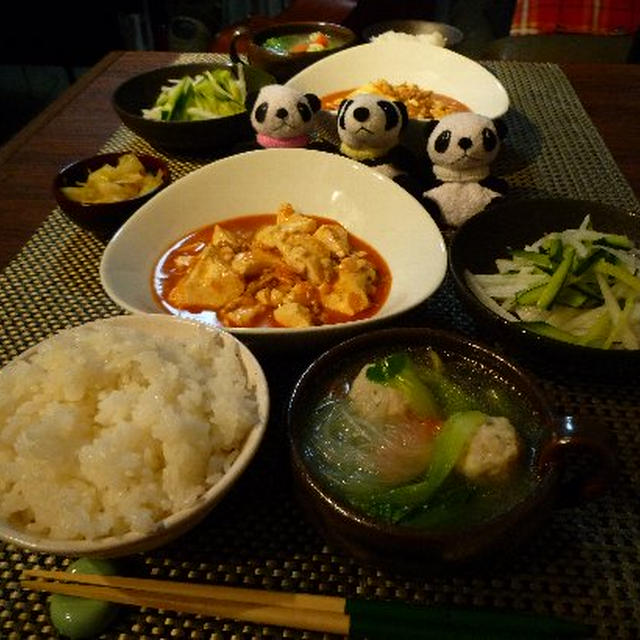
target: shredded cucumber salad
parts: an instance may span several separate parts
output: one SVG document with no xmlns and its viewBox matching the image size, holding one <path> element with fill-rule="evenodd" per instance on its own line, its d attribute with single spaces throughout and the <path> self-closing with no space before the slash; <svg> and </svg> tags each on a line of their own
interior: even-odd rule
<svg viewBox="0 0 640 640">
<path fill-rule="evenodd" d="M 238 76 L 229 69 L 218 68 L 195 75 L 171 80 L 162 87 L 153 107 L 141 110 L 143 117 L 147 119 L 166 121 L 191 121 L 212 119 L 240 113 L 246 110 L 245 101 L 248 94 L 242 65 L 236 65 Z"/>
<path fill-rule="evenodd" d="M 549 233 L 523 248 L 509 250 L 510 257 L 496 259 L 497 273 L 478 274 L 465 271 L 465 277 L 469 287 L 488 308 L 509 321 L 519 323 L 529 330 L 570 343 L 604 349 L 640 349 L 640 249 L 625 235 L 607 233 L 594 230 L 587 214 L 578 228 Z"/>
</svg>

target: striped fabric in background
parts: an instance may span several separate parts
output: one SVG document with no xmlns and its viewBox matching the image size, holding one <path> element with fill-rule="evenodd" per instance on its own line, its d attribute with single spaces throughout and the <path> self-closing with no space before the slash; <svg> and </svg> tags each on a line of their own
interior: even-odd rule
<svg viewBox="0 0 640 640">
<path fill-rule="evenodd" d="M 581 33 L 597 35 L 617 35 L 634 33 L 640 26 L 640 0 L 517 0 L 510 31 L 510 35 L 528 35 L 550 33 Z"/>
</svg>

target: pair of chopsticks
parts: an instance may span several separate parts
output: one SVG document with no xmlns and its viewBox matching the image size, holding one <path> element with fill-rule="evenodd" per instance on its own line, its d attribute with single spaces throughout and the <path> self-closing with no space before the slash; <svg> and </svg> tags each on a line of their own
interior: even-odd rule
<svg viewBox="0 0 640 640">
<path fill-rule="evenodd" d="M 421 639 L 489 639 L 493 640 L 522 638 L 590 638 L 591 628 L 583 624 L 558 618 L 506 612 L 422 606 L 404 603 L 338 597 L 158 580 L 74 573 L 34 569 L 23 571 L 21 578 L 23 588 L 142 607 L 205 615 L 259 624 L 280 626 L 310 631 L 338 634 L 355 638 L 416 640 Z"/>
</svg>

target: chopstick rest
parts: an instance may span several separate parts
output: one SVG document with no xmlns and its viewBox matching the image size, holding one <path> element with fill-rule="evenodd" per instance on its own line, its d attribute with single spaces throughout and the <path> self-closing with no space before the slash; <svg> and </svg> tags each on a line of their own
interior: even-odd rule
<svg viewBox="0 0 640 640">
<path fill-rule="evenodd" d="M 416 639 L 458 640 L 487 638 L 492 640 L 590 637 L 592 630 L 589 625 L 558 618 L 498 611 L 424 606 L 408 603 L 346 598 L 341 597 L 157 580 L 33 569 L 23 571 L 21 579 L 23 588 L 108 601 L 121 604 L 234 619 L 241 621 L 343 635 L 352 638 L 418 640 Z"/>
</svg>

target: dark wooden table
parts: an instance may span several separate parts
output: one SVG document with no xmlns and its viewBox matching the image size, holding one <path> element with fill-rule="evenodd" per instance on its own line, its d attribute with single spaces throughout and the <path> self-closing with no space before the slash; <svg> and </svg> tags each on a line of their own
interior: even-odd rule
<svg viewBox="0 0 640 640">
<path fill-rule="evenodd" d="M 111 95 L 117 86 L 132 75 L 173 62 L 178 54 L 171 52 L 129 52 L 115 51 L 106 56 L 20 132 L 0 149 L 0 226 L 0 269 L 6 265 L 56 205 L 50 189 L 52 181 L 59 168 L 76 159 L 96 153 L 121 123 L 111 105 Z M 637 115 L 640 102 L 640 65 L 571 64 L 561 66 L 636 195 L 640 198 L 640 122 Z"/>
</svg>

